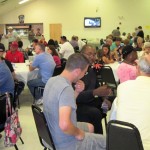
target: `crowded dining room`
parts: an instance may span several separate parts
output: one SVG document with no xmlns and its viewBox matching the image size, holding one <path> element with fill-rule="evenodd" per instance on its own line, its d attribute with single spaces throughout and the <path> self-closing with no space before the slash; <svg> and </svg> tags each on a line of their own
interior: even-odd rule
<svg viewBox="0 0 150 150">
<path fill-rule="evenodd" d="M 150 23 L 147 18 L 150 13 L 149 6 L 149 0 L 128 0 L 124 1 L 120 0 L 37 0 L 0 0 L 0 150 L 40 150 L 44 149 L 53 150 L 150 150 L 150 128 L 149 124 L 150 120 L 149 113 L 150 100 L 149 96 L 150 90 Z"/>
</svg>

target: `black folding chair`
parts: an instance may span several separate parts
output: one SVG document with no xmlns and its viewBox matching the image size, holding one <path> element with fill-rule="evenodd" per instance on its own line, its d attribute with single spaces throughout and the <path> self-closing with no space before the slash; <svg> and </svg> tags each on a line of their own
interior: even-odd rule
<svg viewBox="0 0 150 150">
<path fill-rule="evenodd" d="M 106 150 L 145 150 L 143 149 L 143 145 L 142 143 L 140 134 L 137 128 L 133 124 L 126 122 L 116 120 L 112 120 L 108 123 L 107 130 L 107 143 Z"/>
<path fill-rule="evenodd" d="M 59 66 L 61 67 L 55 67 L 53 74 L 53 76 L 56 76 L 61 74 L 64 69 L 64 66 Z"/>
<path fill-rule="evenodd" d="M 56 150 L 51 134 L 49 129 L 44 115 L 42 111 L 38 106 L 34 105 L 32 105 L 32 110 L 35 122 L 35 123 L 37 130 L 39 138 L 41 144 L 44 148 L 44 150 L 48 149 L 47 148 L 49 149 L 49 147 L 53 149 L 54 150 Z M 46 145 L 45 145 L 42 143 L 46 142 Z M 48 144 L 49 145 L 48 147 L 46 146 Z"/>
<path fill-rule="evenodd" d="M 0 98 L 0 132 L 4 131 L 4 128 L 7 117 L 6 119 L 6 100 L 8 95 L 10 98 L 11 105 L 12 107 L 12 102 L 13 98 L 11 94 L 6 93 L 6 94 L 1 95 Z M 14 145 L 14 146 L 16 150 L 18 150 L 17 144 Z M 21 137 L 18 138 L 21 140 L 22 144 L 24 144 L 24 143 Z M 11 112 L 8 112 L 8 118 L 11 114 Z"/>
<path fill-rule="evenodd" d="M 115 91 L 117 88 L 117 83 L 116 83 L 112 69 L 110 66 L 103 66 L 100 71 L 101 83 L 103 86 L 104 84 L 108 85 L 108 88 L 109 86 L 112 90 L 114 95 L 116 95 L 115 92 Z"/>
</svg>

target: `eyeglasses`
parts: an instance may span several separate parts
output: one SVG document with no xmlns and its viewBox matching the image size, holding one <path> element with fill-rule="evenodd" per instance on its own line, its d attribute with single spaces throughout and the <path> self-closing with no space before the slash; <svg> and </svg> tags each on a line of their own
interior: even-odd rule
<svg viewBox="0 0 150 150">
<path fill-rule="evenodd" d="M 96 57 L 96 53 L 82 53 L 88 56 L 89 57 Z"/>
</svg>

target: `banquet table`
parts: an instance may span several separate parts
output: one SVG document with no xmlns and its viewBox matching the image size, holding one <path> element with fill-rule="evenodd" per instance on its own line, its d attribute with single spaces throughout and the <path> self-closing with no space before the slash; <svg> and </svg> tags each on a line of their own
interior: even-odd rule
<svg viewBox="0 0 150 150">
<path fill-rule="evenodd" d="M 30 72 L 29 70 L 29 66 L 25 63 L 15 63 L 11 64 L 13 65 L 16 75 L 16 76 L 19 81 L 23 81 L 24 83 L 28 83 L 26 82 L 32 79 L 37 78 L 38 74 L 38 71 L 40 70 L 37 69 L 33 71 Z"/>
<path fill-rule="evenodd" d="M 24 83 L 28 83 L 26 82 L 32 79 L 37 78 L 39 70 L 37 69 L 33 71 L 30 72 L 29 70 L 29 66 L 25 63 L 14 63 L 12 64 L 13 66 L 18 80 L 23 81 Z M 111 64 L 107 64 L 104 66 L 110 66 L 112 68 L 113 72 L 116 82 L 120 81 L 119 80 L 118 75 L 117 77 L 117 72 L 118 66 L 121 64 L 118 62 L 116 62 Z"/>
<path fill-rule="evenodd" d="M 27 63 L 12 63 L 14 69 L 16 74 L 16 76 L 19 81 L 24 81 L 22 82 L 27 83 L 27 78 L 29 70 L 29 67 L 25 64 Z"/>
</svg>

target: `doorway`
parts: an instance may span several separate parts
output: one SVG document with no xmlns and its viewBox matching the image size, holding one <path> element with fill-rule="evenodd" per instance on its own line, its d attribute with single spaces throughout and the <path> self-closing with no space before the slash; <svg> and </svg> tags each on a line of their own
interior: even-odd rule
<svg viewBox="0 0 150 150">
<path fill-rule="evenodd" d="M 60 41 L 60 37 L 62 36 L 62 24 L 50 24 L 50 28 L 49 26 L 50 30 L 50 39 L 57 40 L 59 44 Z"/>
</svg>

